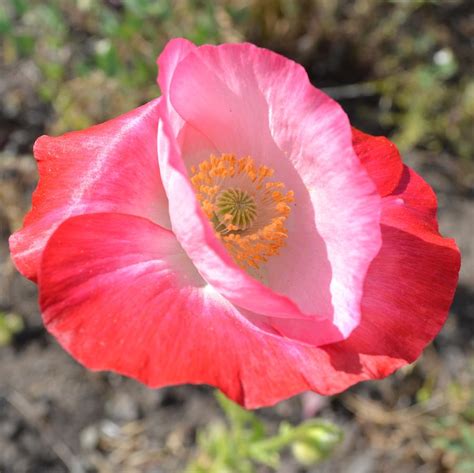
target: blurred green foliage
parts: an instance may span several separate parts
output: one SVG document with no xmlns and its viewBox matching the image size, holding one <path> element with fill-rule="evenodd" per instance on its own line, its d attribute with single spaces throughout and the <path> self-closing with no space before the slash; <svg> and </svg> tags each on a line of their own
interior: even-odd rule
<svg viewBox="0 0 474 473">
<path fill-rule="evenodd" d="M 474 471 L 474 392 L 471 390 L 466 391 L 464 387 L 460 384 L 452 383 L 449 387 L 447 399 L 449 400 L 449 408 L 446 414 L 432 421 L 428 426 L 431 446 L 440 452 L 443 465 L 452 473 L 470 473 Z"/>
<path fill-rule="evenodd" d="M 356 125 L 370 132 L 391 134 L 403 152 L 421 146 L 436 152 L 444 150 L 467 159 L 473 155 L 472 126 L 474 119 L 474 81 L 472 73 L 472 52 L 469 42 L 473 32 L 469 16 L 470 0 L 431 1 L 423 0 L 390 1 L 366 0 L 229 0 L 216 2 L 209 0 L 0 0 L 0 66 L 11 73 L 2 74 L 2 81 L 11 81 L 2 95 L 2 113 L 19 121 L 36 100 L 46 105 L 45 132 L 56 133 L 88 126 L 121 113 L 157 95 L 155 58 L 170 37 L 183 36 L 199 44 L 247 40 L 280 52 L 302 63 L 308 71 L 313 82 L 341 100 Z"/>
<path fill-rule="evenodd" d="M 280 467 L 280 452 L 286 448 L 291 448 L 294 456 L 301 464 L 310 465 L 316 463 L 328 457 L 342 439 L 342 432 L 338 427 L 332 424 L 315 419 L 304 422 L 297 426 L 293 426 L 286 422 L 282 422 L 276 435 L 268 436 L 264 425 L 253 412 L 247 411 L 231 401 L 219 392 L 217 398 L 221 407 L 226 415 L 227 423 L 216 422 L 198 433 L 197 441 L 198 451 L 197 456 L 188 466 L 186 472 L 191 473 L 254 473 L 258 465 L 265 465 L 276 470 Z"/>
<path fill-rule="evenodd" d="M 0 347 L 11 343 L 15 335 L 23 330 L 24 326 L 23 319 L 19 315 L 11 313 L 6 313 L 0 312 Z"/>
</svg>

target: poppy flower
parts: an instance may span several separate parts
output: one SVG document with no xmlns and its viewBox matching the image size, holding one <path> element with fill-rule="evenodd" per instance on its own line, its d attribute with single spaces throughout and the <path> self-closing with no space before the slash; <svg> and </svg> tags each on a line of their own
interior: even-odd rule
<svg viewBox="0 0 474 473">
<path fill-rule="evenodd" d="M 444 324 L 457 282 L 460 258 L 455 242 L 439 235 L 436 218 L 436 200 L 433 191 L 414 171 L 403 165 L 396 147 L 385 138 L 370 136 L 352 128 L 340 105 L 311 85 L 303 67 L 277 54 L 245 43 L 197 47 L 184 39 L 171 40 L 158 60 L 161 97 L 117 118 L 85 130 L 54 137 L 41 136 L 33 146 L 41 178 L 23 227 L 10 238 L 12 257 L 19 271 L 39 285 L 41 311 L 47 328 L 73 357 L 92 370 L 111 370 L 137 379 L 152 387 L 188 383 L 205 383 L 218 387 L 229 397 L 247 407 L 266 406 L 308 389 L 326 395 L 337 393 L 360 381 L 384 377 L 416 359 Z"/>
</svg>

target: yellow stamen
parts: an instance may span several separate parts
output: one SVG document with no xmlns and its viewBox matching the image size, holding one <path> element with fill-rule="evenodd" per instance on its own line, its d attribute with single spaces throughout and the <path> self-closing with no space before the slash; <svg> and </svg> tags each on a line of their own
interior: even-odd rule
<svg viewBox="0 0 474 473">
<path fill-rule="evenodd" d="M 268 181 L 274 174 L 274 170 L 266 166 L 257 166 L 251 157 L 236 158 L 233 154 L 223 154 L 219 157 L 211 155 L 209 159 L 191 167 L 191 180 L 202 208 L 212 223 L 218 238 L 222 241 L 237 263 L 244 268 L 258 268 L 272 256 L 276 255 L 285 244 L 288 234 L 285 224 L 291 210 L 290 204 L 294 201 L 294 191 L 285 191 L 285 185 L 281 182 Z"/>
</svg>

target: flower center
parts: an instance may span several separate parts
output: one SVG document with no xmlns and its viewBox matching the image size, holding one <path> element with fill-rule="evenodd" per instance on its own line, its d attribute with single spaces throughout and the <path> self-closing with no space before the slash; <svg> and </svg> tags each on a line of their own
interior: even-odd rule
<svg viewBox="0 0 474 473">
<path fill-rule="evenodd" d="M 220 226 L 224 222 L 230 223 L 234 226 L 237 227 L 236 230 L 245 230 L 250 227 L 257 217 L 257 209 L 255 201 L 248 193 L 238 188 L 230 188 L 221 192 L 216 199 L 216 215 L 218 218 Z"/>
<path fill-rule="evenodd" d="M 217 236 L 223 243 L 238 265 L 246 269 L 253 268 L 258 269 L 261 264 L 267 262 L 270 257 L 276 255 L 284 244 L 289 233 L 284 224 L 291 210 L 290 204 L 294 199 L 294 191 L 286 191 L 283 183 L 270 180 L 275 171 L 267 166 L 257 166 L 251 157 L 238 158 L 230 154 L 223 154 L 218 157 L 212 155 L 197 166 L 191 166 L 191 180 L 202 208 L 212 223 Z"/>
</svg>

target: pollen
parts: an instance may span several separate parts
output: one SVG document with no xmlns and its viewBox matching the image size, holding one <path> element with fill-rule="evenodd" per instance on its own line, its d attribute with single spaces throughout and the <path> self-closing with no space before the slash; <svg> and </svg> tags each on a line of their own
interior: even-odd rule
<svg viewBox="0 0 474 473">
<path fill-rule="evenodd" d="M 280 251 L 287 241 L 288 233 L 285 223 L 291 211 L 291 203 L 295 200 L 293 191 L 287 191 L 284 183 L 273 180 L 274 170 L 264 165 L 256 165 L 252 157 L 237 158 L 231 154 L 223 154 L 219 156 L 211 155 L 208 159 L 191 168 L 191 181 L 202 209 L 211 222 L 216 234 L 232 256 L 235 262 L 245 269 L 257 269 Z"/>
</svg>

